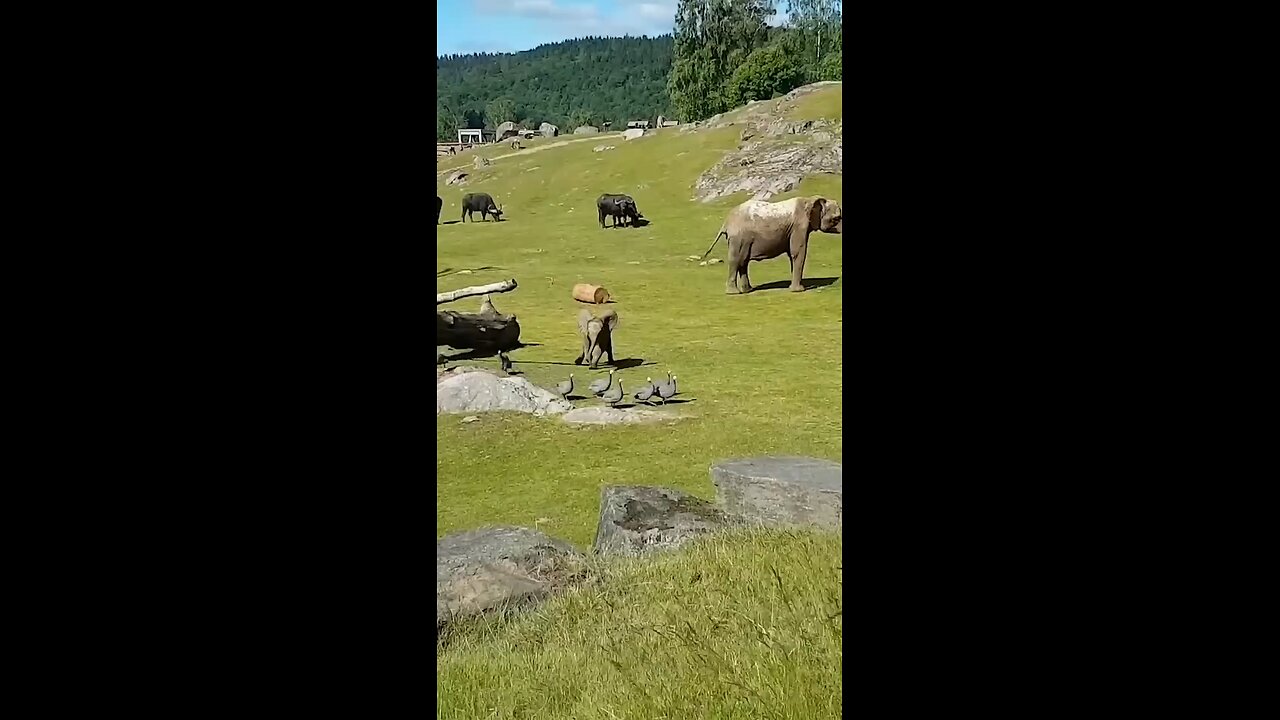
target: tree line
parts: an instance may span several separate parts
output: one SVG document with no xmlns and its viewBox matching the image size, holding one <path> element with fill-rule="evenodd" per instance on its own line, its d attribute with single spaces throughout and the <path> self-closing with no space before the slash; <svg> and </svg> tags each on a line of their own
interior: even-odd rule
<svg viewBox="0 0 1280 720">
<path fill-rule="evenodd" d="M 785 0 L 789 19 L 779 28 L 769 24 L 778 9 L 776 0 L 679 0 L 673 34 L 654 37 L 590 37 L 543 45 L 524 53 L 450 55 L 437 57 L 437 139 L 453 140 L 458 128 L 493 128 L 509 120 L 531 130 L 548 121 L 567 133 L 581 125 L 624 127 L 628 120 L 655 119 L 659 114 L 685 122 L 704 119 L 754 100 L 771 99 L 810 82 L 842 79 L 842 0 Z"/>
<path fill-rule="evenodd" d="M 672 61 L 672 35 L 655 37 L 589 37 L 540 46 L 532 50 L 513 54 L 486 54 L 452 55 L 437 58 L 437 139 L 456 139 L 457 127 L 493 127 L 510 120 L 532 130 L 547 121 L 568 133 L 582 124 L 599 126 L 608 121 L 615 127 L 625 127 L 626 121 L 674 114 L 665 86 Z"/>
</svg>

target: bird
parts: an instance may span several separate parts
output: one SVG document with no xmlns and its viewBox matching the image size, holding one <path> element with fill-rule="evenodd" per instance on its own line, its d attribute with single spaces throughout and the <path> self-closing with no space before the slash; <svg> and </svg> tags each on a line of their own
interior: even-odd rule
<svg viewBox="0 0 1280 720">
<path fill-rule="evenodd" d="M 499 351 L 498 355 L 503 372 L 509 375 L 511 374 L 512 363 L 508 356 L 503 352 Z"/>
<path fill-rule="evenodd" d="M 676 383 L 678 376 L 673 375 L 669 382 L 658 384 L 655 389 L 657 393 L 662 400 L 664 406 L 666 401 L 678 394 L 677 383 Z"/>
<path fill-rule="evenodd" d="M 624 393 L 620 378 L 618 382 L 612 390 L 608 390 L 600 396 L 606 405 L 612 406 L 622 400 Z"/>
<path fill-rule="evenodd" d="M 655 392 L 655 388 L 651 378 L 646 378 L 646 384 L 638 391 L 634 394 L 634 398 L 639 401 L 648 402 Z"/>
<path fill-rule="evenodd" d="M 559 395 L 564 399 L 572 392 L 574 387 L 573 375 L 571 372 L 568 380 L 558 383 L 556 390 Z"/>
<path fill-rule="evenodd" d="M 589 390 L 597 396 L 601 396 L 605 392 L 611 387 L 613 376 L 615 369 L 609 369 L 609 375 L 605 378 L 596 380 L 590 383 Z"/>
</svg>

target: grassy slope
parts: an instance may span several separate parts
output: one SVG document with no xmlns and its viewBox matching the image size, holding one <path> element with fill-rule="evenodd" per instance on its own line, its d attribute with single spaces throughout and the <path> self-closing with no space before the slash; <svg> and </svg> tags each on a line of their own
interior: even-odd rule
<svg viewBox="0 0 1280 720">
<path fill-rule="evenodd" d="M 487 617 L 461 630 L 437 658 L 437 719 L 508 718 L 593 720 L 671 718 L 815 719 L 841 717 L 842 602 L 839 537 L 772 533 L 716 537 L 669 556 L 611 563 L 605 582 L 573 590 L 529 613 L 509 618 Z"/>
<path fill-rule="evenodd" d="M 788 293 L 789 267 L 785 257 L 751 265 L 752 283 L 760 290 L 748 296 L 725 296 L 725 265 L 700 267 L 684 257 L 702 254 L 714 238 L 728 208 L 746 198 L 741 195 L 706 204 L 691 200 L 693 180 L 737 143 L 737 127 L 683 134 L 671 128 L 632 142 L 613 136 L 500 159 L 474 173 L 466 186 L 445 186 L 437 173 L 437 192 L 444 200 L 442 223 L 458 219 L 460 197 L 467 192 L 490 192 L 505 208 L 508 222 L 440 225 L 437 229 L 437 292 L 516 276 L 519 289 L 493 298 L 498 309 L 519 315 L 523 341 L 541 344 L 512 352 L 512 358 L 531 381 L 549 388 L 573 371 L 580 387 L 604 373 L 571 365 L 579 349 L 575 318 L 582 306 L 569 297 L 576 282 L 602 283 L 614 294 L 621 321 L 617 333 L 618 358 L 644 357 L 644 365 L 618 372 L 628 390 L 669 370 L 681 377 L 682 411 L 697 416 L 674 425 L 582 429 L 518 414 L 483 414 L 478 422 L 463 424 L 459 415 L 437 417 L 437 527 L 440 534 L 495 522 L 536 526 L 585 548 L 593 538 L 602 484 L 661 484 L 713 497 L 707 469 L 717 458 L 782 452 L 841 460 L 841 313 L 843 280 L 842 237 L 814 233 L 806 269 L 806 278 L 842 278 L 829 287 L 800 294 Z M 602 192 L 630 192 L 652 225 L 637 229 L 599 230 L 594 199 Z M 842 200 L 842 177 L 818 175 L 784 196 L 821 194 Z M 838 114 L 841 87 L 822 89 L 801 106 Z M 439 169 L 470 164 L 469 153 L 440 163 Z M 478 309 L 478 297 L 449 305 L 462 310 Z M 482 151 L 489 156 L 511 152 L 501 145 Z M 616 149 L 595 154 L 593 146 L 615 144 Z M 711 257 L 726 257 L 723 240 Z M 469 363 L 497 365 L 491 358 Z M 467 275 L 456 270 L 486 268 Z"/>
<path fill-rule="evenodd" d="M 437 291 L 515 276 L 520 288 L 493 298 L 500 310 L 519 314 L 525 342 L 542 343 L 511 354 L 530 380 L 548 387 L 572 371 L 582 386 L 599 374 L 570 364 L 578 349 L 570 287 L 579 280 L 604 284 L 619 300 L 618 358 L 644 357 L 646 365 L 619 373 L 628 388 L 669 368 L 681 376 L 688 403 L 674 407 L 698 417 L 667 426 L 573 429 L 556 420 L 483 413 L 480 421 L 463 425 L 460 416 L 437 417 L 437 526 L 440 533 L 492 523 L 534 525 L 586 548 L 594 535 L 601 485 L 611 483 L 664 484 L 712 498 L 707 466 L 718 458 L 773 452 L 841 459 L 841 280 L 820 291 L 789 294 L 785 258 L 752 265 L 754 285 L 781 284 L 744 297 L 724 295 L 725 265 L 701 267 L 682 258 L 703 253 L 736 197 L 707 205 L 690 200 L 692 181 L 736 143 L 739 127 L 689 134 L 669 130 L 631 143 L 612 137 L 497 160 L 463 189 L 438 185 L 446 221 L 456 218 L 462 193 L 489 191 L 505 206 L 510 222 L 438 227 Z M 453 629 L 448 646 L 437 651 L 437 718 L 610 718 L 833 718 L 842 715 L 840 537 L 772 532 L 711 537 L 686 551 L 652 559 L 601 562 L 599 580 L 511 618 L 487 617 Z M 630 192 L 654 224 L 639 229 L 599 230 L 593 201 L 600 192 Z M 840 236 L 814 235 L 806 276 L 843 277 Z M 839 112 L 839 87 L 813 100 L 790 118 L 832 117 Z M 841 177 L 819 176 L 790 194 L 823 194 L 841 200 Z M 470 168 L 470 153 L 446 161 Z M 489 156 L 511 152 L 499 146 L 481 151 Z M 473 310 L 476 298 L 451 305 Z M 460 276 L 456 270 L 496 266 Z M 601 143 L 618 149 L 593 154 Z M 712 257 L 726 256 L 722 243 Z"/>
</svg>

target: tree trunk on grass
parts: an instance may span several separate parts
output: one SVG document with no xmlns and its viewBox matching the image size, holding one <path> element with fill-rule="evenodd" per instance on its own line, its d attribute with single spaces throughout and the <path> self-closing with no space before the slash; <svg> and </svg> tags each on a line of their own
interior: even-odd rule
<svg viewBox="0 0 1280 720">
<path fill-rule="evenodd" d="M 436 345 L 449 345 L 454 348 L 487 351 L 511 350 L 520 347 L 520 328 L 515 315 L 503 315 L 499 313 L 486 293 L 510 291 L 516 287 L 516 281 L 512 279 L 500 283 L 466 288 L 437 295 L 437 304 L 448 302 L 463 297 L 486 294 L 479 313 L 463 313 L 446 310 L 437 310 Z"/>
<path fill-rule="evenodd" d="M 495 293 L 509 292 L 517 287 L 515 278 L 482 286 L 471 286 L 452 291 L 437 294 L 437 305 L 467 297 Z"/>
</svg>

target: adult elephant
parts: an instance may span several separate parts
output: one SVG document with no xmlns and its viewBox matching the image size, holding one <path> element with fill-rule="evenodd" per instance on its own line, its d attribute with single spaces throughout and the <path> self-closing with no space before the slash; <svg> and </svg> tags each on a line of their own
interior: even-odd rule
<svg viewBox="0 0 1280 720">
<path fill-rule="evenodd" d="M 792 292 L 803 292 L 802 280 L 810 233 L 816 231 L 842 235 L 842 213 L 839 203 L 825 197 L 813 196 L 794 198 L 774 203 L 756 200 L 747 201 L 731 210 L 715 239 L 702 258 L 708 256 L 723 234 L 729 244 L 727 294 L 749 293 L 752 289 L 747 273 L 749 261 L 770 259 L 787 252 L 792 268 L 792 279 L 789 288 Z"/>
</svg>

